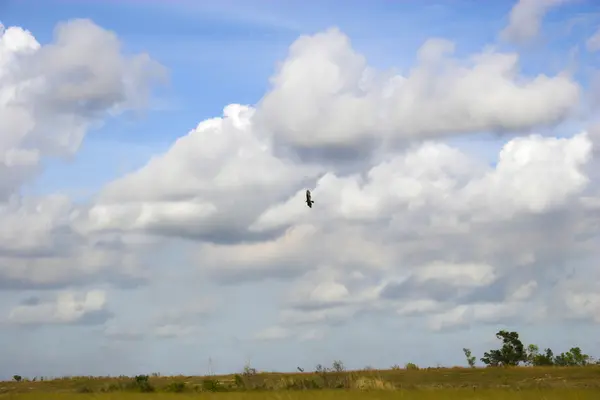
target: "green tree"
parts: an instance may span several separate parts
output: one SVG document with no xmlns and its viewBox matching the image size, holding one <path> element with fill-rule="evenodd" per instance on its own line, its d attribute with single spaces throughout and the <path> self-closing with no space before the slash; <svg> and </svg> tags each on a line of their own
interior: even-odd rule
<svg viewBox="0 0 600 400">
<path fill-rule="evenodd" d="M 496 333 L 497 338 L 502 340 L 503 344 L 501 348 L 484 353 L 484 357 L 481 358 L 481 361 L 488 366 L 515 366 L 522 362 L 527 362 L 527 354 L 523 344 L 520 340 L 517 332 L 510 332 L 503 330 Z"/>
<path fill-rule="evenodd" d="M 527 349 L 527 359 L 526 364 L 534 366 L 547 366 L 554 365 L 554 356 L 552 350 L 548 348 L 545 349 L 543 354 L 539 354 L 539 346 L 532 344 L 530 344 Z"/>
<path fill-rule="evenodd" d="M 475 368 L 476 357 L 474 356 L 472 356 L 471 350 L 467 348 L 463 348 L 463 351 L 467 360 L 467 362 L 470 368 Z"/>
<path fill-rule="evenodd" d="M 582 350 L 578 347 L 573 347 L 567 353 L 562 353 L 554 358 L 554 364 L 558 366 L 584 366 L 589 364 L 590 356 L 582 353 Z"/>
<path fill-rule="evenodd" d="M 539 348 L 538 346 L 534 344 L 530 344 L 527 348 L 526 353 L 526 357 L 527 359 L 526 364 L 531 365 L 535 365 L 535 360 L 539 355 Z"/>
</svg>

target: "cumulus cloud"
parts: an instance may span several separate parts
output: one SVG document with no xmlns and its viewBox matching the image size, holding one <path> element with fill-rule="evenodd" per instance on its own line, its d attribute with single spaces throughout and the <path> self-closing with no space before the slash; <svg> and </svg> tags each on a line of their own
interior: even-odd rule
<svg viewBox="0 0 600 400">
<path fill-rule="evenodd" d="M 310 36 L 302 36 L 291 45 L 288 55 L 271 81 L 272 88 L 259 102 L 256 116 L 257 124 L 274 135 L 276 140 L 297 148 L 304 155 L 314 153 L 334 157 L 338 154 L 353 154 L 369 150 L 383 140 L 388 143 L 396 141 L 487 131 L 525 131 L 538 126 L 555 124 L 567 117 L 577 104 L 580 92 L 578 85 L 565 73 L 552 77 L 541 74 L 533 77 L 521 76 L 518 69 L 519 56 L 515 53 L 500 53 L 489 47 L 465 59 L 452 58 L 456 44 L 444 39 L 429 39 L 419 50 L 416 65 L 403 74 L 376 71 L 368 66 L 366 59 L 352 48 L 349 38 L 337 29 L 330 30 Z"/>
<path fill-rule="evenodd" d="M 425 328 L 436 330 L 503 321 L 535 322 L 545 318 L 544 302 L 550 299 L 567 314 L 566 304 L 551 296 L 551 288 L 569 272 L 568 260 L 576 256 L 584 270 L 595 255 L 600 213 L 593 205 L 599 194 L 594 174 L 594 135 L 584 131 L 560 139 L 531 132 L 535 127 L 560 123 L 579 102 L 579 86 L 566 75 L 525 78 L 516 73 L 518 56 L 486 50 L 465 61 L 449 57 L 455 45 L 442 39 L 429 40 L 419 51 L 417 66 L 404 76 L 375 72 L 352 48 L 347 37 L 336 29 L 298 39 L 272 80 L 273 86 L 256 106 L 233 104 L 224 107 L 223 116 L 204 121 L 143 167 L 106 185 L 91 204 L 80 210 L 72 222 L 80 234 L 135 234 L 196 242 L 190 258 L 207 279 L 218 284 L 277 279 L 286 284 L 294 280 L 283 303 L 277 324 L 256 334 L 256 338 L 301 338 L 294 327 L 318 331 L 324 324 L 338 325 L 368 313 L 385 313 L 401 318 L 425 317 Z M 493 165 L 443 140 L 450 135 L 498 129 L 522 134 L 506 140 Z M 361 161 L 351 172 L 336 155 L 348 150 Z M 306 150 L 333 151 L 331 160 L 305 159 Z M 316 202 L 312 210 L 303 205 L 305 189 L 310 189 Z M 420 139 L 399 151 L 392 141 L 404 138 Z M 163 336 L 186 331 L 164 322 Z M 367 153 L 377 147 L 382 150 L 377 158 Z M 367 154 L 354 151 L 364 144 Z M 519 311 L 529 309 L 526 319 Z"/>
<path fill-rule="evenodd" d="M 116 230 L 137 231 L 203 240 L 218 243 L 240 240 L 255 215 L 285 194 L 287 190 L 314 176 L 320 169 L 295 165 L 292 161 L 276 157 L 270 140 L 251 124 L 254 108 L 233 104 L 225 107 L 223 118 L 216 118 L 205 121 L 175 143 L 167 153 L 154 159 L 144 167 L 107 185 L 98 196 L 98 201 L 85 213 L 81 227 L 89 232 L 98 232 Z"/>
<path fill-rule="evenodd" d="M 312 279 L 297 282 L 287 308 L 281 312 L 281 325 L 339 324 L 365 312 L 389 309 L 402 316 L 429 315 L 428 328 L 435 329 L 465 327 L 472 323 L 491 323 L 519 319 L 526 304 L 532 308 L 525 321 L 538 321 L 544 314 L 543 300 L 554 297 L 547 290 L 565 275 L 568 259 L 585 259 L 584 270 L 598 253 L 594 248 L 600 228 L 598 209 L 590 195 L 598 190 L 597 182 L 592 183 L 587 175 L 592 158 L 592 144 L 587 132 L 567 138 L 555 138 L 532 135 L 511 140 L 499 152 L 497 165 L 490 167 L 449 146 L 428 142 L 374 166 L 363 174 L 340 177 L 329 175 L 316 182 L 313 193 L 320 207 L 301 213 L 296 211 L 301 203 L 298 193 L 292 194 L 289 200 L 274 206 L 257 218 L 256 228 L 294 231 L 304 224 L 311 223 L 312 232 L 288 251 L 282 245 L 271 274 L 276 274 L 300 259 Z M 252 262 L 267 253 L 256 244 L 247 244 L 243 253 L 237 253 L 238 246 L 229 247 L 230 254 L 239 254 L 246 262 L 228 265 L 239 270 L 238 277 L 244 279 Z M 347 241 L 351 231 L 358 233 L 358 241 Z M 330 253 L 315 243 L 329 244 Z M 351 254 L 346 260 L 340 254 Z"/>
<path fill-rule="evenodd" d="M 140 268 L 140 260 L 138 252 L 148 245 L 143 240 L 138 242 L 132 237 L 104 235 L 87 236 L 77 233 L 72 226 L 72 219 L 78 209 L 67 197 L 60 195 L 50 195 L 42 197 L 25 197 L 13 196 L 7 203 L 0 203 L 0 215 L 3 223 L 0 227 L 0 289 L 11 290 L 38 288 L 58 288 L 66 285 L 94 283 L 100 279 L 112 281 L 123 285 L 141 283 L 144 277 Z"/>
<path fill-rule="evenodd" d="M 536 135 L 511 140 L 503 148 L 498 157 L 498 162 L 494 168 L 482 164 L 448 145 L 429 142 L 384 161 L 363 174 L 339 177 L 334 174 L 328 174 L 320 178 L 312 190 L 315 198 L 320 200 L 320 210 L 317 215 L 306 210 L 302 213 L 296 211 L 300 193 L 296 193 L 282 204 L 274 206 L 261 215 L 253 226 L 265 230 L 284 227 L 308 221 L 315 222 L 322 219 L 370 222 L 388 218 L 390 225 L 414 222 L 425 212 L 433 229 L 460 231 L 466 222 L 501 221 L 522 213 L 544 213 L 565 205 L 585 188 L 589 182 L 584 168 L 591 159 L 593 146 L 586 131 L 568 139 L 546 138 Z"/>
<path fill-rule="evenodd" d="M 87 132 L 99 126 L 106 119 L 144 106 L 157 79 L 164 77 L 164 68 L 145 54 L 125 55 L 115 33 L 105 30 L 88 20 L 79 19 L 57 24 L 52 42 L 42 46 L 29 31 L 19 27 L 0 28 L 0 149 L 0 214 L 3 222 L 0 228 L 0 285 L 1 289 L 54 288 L 66 285 L 90 283 L 101 277 L 132 282 L 140 278 L 135 252 L 127 251 L 127 243 L 136 238 L 104 235 L 85 235 L 78 231 L 73 223 L 78 212 L 76 206 L 64 195 L 24 197 L 19 192 L 23 184 L 31 180 L 40 170 L 43 160 L 52 157 L 69 157 L 77 152 Z"/>
<path fill-rule="evenodd" d="M 533 39 L 539 34 L 543 18 L 548 11 L 563 4 L 573 0 L 518 0 L 517 4 L 512 9 L 509 16 L 509 24 L 501 33 L 501 37 L 512 42 L 519 43 L 524 43 Z"/>
<path fill-rule="evenodd" d="M 30 298 L 25 301 L 11 310 L 8 316 L 8 322 L 12 324 L 23 325 L 64 324 L 101 324 L 111 317 L 112 313 L 107 309 L 106 298 L 106 293 L 101 290 L 93 290 L 83 293 L 77 293 L 68 291 L 60 293 L 53 299 Z"/>
<path fill-rule="evenodd" d="M 161 66 L 144 54 L 129 56 L 122 53 L 117 36 L 88 20 L 80 19 L 59 24 L 55 29 L 53 42 L 42 46 L 30 32 L 19 27 L 9 27 L 0 31 L 0 143 L 0 199 L 6 199 L 26 180 L 31 178 L 38 170 L 42 157 L 62 157 L 72 155 L 78 150 L 87 131 L 99 124 L 106 117 L 143 106 L 149 94 L 149 86 L 165 74 Z"/>
</svg>

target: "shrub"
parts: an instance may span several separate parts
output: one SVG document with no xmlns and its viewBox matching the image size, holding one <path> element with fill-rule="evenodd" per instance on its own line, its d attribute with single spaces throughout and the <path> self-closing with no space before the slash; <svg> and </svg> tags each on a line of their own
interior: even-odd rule
<svg viewBox="0 0 600 400">
<path fill-rule="evenodd" d="M 410 362 L 406 364 L 405 367 L 408 370 L 417 370 L 420 368 L 417 365 L 411 362 Z"/>
<path fill-rule="evenodd" d="M 111 383 L 109 384 L 104 386 L 99 390 L 102 392 L 113 392 L 123 390 L 123 386 L 119 384 L 115 383 Z"/>
<path fill-rule="evenodd" d="M 79 387 L 77 390 L 78 393 L 93 393 L 93 391 L 89 386 L 85 385 L 86 386 Z"/>
<path fill-rule="evenodd" d="M 244 389 L 246 388 L 246 384 L 243 378 L 240 374 L 235 374 L 234 376 L 234 380 L 235 386 L 239 389 Z"/>
<path fill-rule="evenodd" d="M 185 382 L 171 382 L 166 386 L 164 390 L 168 392 L 178 393 L 182 393 L 186 390 L 186 386 Z"/>
<path fill-rule="evenodd" d="M 138 375 L 134 377 L 133 386 L 138 390 L 145 393 L 152 392 L 154 391 L 154 387 L 150 384 L 148 375 Z"/>
<path fill-rule="evenodd" d="M 203 391 L 212 392 L 217 392 L 224 391 L 225 388 L 220 384 L 220 382 L 214 379 L 206 379 L 202 381 L 202 389 Z"/>
</svg>

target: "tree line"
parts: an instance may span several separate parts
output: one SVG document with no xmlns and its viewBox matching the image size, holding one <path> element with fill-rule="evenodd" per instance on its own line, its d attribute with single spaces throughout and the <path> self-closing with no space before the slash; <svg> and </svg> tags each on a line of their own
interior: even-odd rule
<svg viewBox="0 0 600 400">
<path fill-rule="evenodd" d="M 531 344 L 526 347 L 519 338 L 518 332 L 509 332 L 505 330 L 501 330 L 496 333 L 496 337 L 502 341 L 502 347 L 485 352 L 483 356 L 480 360 L 487 366 L 491 367 L 524 365 L 535 366 L 558 366 L 562 367 L 571 366 L 584 366 L 592 364 L 600 365 L 600 360 L 596 360 L 588 355 L 583 353 L 579 347 L 573 347 L 568 351 L 555 355 L 551 349 L 547 348 L 540 352 L 539 348 L 536 344 Z M 466 357 L 468 365 L 473 368 L 475 368 L 476 358 L 468 348 L 462 348 Z"/>
</svg>

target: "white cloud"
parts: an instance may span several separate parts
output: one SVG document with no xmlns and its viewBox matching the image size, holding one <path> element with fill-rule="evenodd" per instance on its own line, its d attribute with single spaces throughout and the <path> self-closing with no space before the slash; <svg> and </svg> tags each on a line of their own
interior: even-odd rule
<svg viewBox="0 0 600 400">
<path fill-rule="evenodd" d="M 216 242 L 228 241 L 240 236 L 255 215 L 299 183 L 314 176 L 316 172 L 314 168 L 298 166 L 288 160 L 277 158 L 273 153 L 273 144 L 260 132 L 255 130 L 250 120 L 254 112 L 251 107 L 232 104 L 224 108 L 224 117 L 211 119 L 203 122 L 185 136 L 179 139 L 166 154 L 153 159 L 144 167 L 111 183 L 101 192 L 97 203 L 93 205 L 84 217 L 87 231 L 101 231 L 118 229 L 140 231 L 201 239 Z"/>
<path fill-rule="evenodd" d="M 7 203 L 0 203 L 0 216 L 3 222 L 0 228 L 0 288 L 5 289 L 13 289 L 43 287 L 49 288 L 75 284 L 83 284 L 105 279 L 132 283 L 143 278 L 139 265 L 140 261 L 138 251 L 148 245 L 143 242 L 136 243 L 134 237 L 104 235 L 84 236 L 75 231 L 71 224 L 76 208 L 69 199 L 61 195 L 50 195 L 38 198 L 13 196 Z"/>
<path fill-rule="evenodd" d="M 511 140 L 502 148 L 497 165 L 493 168 L 482 165 L 446 145 L 427 142 L 412 150 L 396 155 L 361 174 L 341 177 L 329 173 L 317 181 L 312 195 L 320 202 L 318 211 L 296 212 L 299 196 L 297 192 L 284 204 L 274 206 L 259 217 L 253 227 L 267 230 L 304 222 L 331 221 L 375 221 L 387 218 L 392 225 L 408 223 L 426 213 L 432 228 L 456 231 L 469 227 L 464 223 L 505 220 L 521 213 L 544 213 L 565 205 L 585 189 L 589 182 L 584 168 L 591 159 L 592 145 L 585 132 L 568 139 L 546 138 L 536 135 Z M 423 223 L 412 229 L 427 228 Z"/>
<path fill-rule="evenodd" d="M 490 322 L 519 317 L 517 303 L 536 298 L 532 281 L 539 285 L 538 275 L 544 263 L 568 258 L 588 246 L 574 238 L 597 231 L 598 214 L 591 214 L 588 205 L 596 183 L 588 176 L 594 149 L 586 131 L 564 139 L 533 134 L 508 140 L 499 152 L 497 165 L 491 166 L 448 144 L 428 140 L 387 156 L 361 172 L 349 174 L 320 168 L 312 169 L 282 155 L 264 133 L 254 125 L 252 108 L 230 105 L 224 118 L 206 122 L 175 144 L 171 150 L 139 170 L 107 186 L 83 218 L 87 230 L 135 232 L 200 240 L 193 259 L 206 276 L 230 283 L 275 278 L 282 280 L 304 277 L 291 292 L 278 321 L 280 327 L 308 325 L 311 330 L 325 324 L 340 324 L 366 312 L 390 310 L 406 317 L 420 312 L 430 314 L 429 328 L 464 327 L 473 321 Z M 182 145 L 184 141 L 207 139 L 199 132 L 231 139 L 232 152 L 211 141 L 222 161 L 199 147 L 198 153 L 191 153 L 192 144 Z M 194 204 L 211 204 L 217 214 L 194 213 L 178 220 L 173 212 L 160 213 L 151 207 L 167 207 L 176 201 L 182 209 Z M 254 163 L 240 163 L 242 148 L 236 147 L 236 136 L 248 151 L 263 143 Z M 144 219 L 137 212 L 130 216 L 124 204 L 149 204 Z M 310 210 L 303 205 L 303 191 L 310 187 L 318 206 Z M 225 184 L 220 178 L 226 170 L 233 176 L 246 176 L 239 185 Z M 278 169 L 261 167 L 267 162 L 279 165 Z M 458 316 L 460 321 L 453 325 L 445 321 Z M 526 268 L 527 273 L 515 275 L 516 268 Z M 562 274 L 560 266 L 550 267 L 555 274 Z M 590 257 L 589 248 L 580 257 Z M 187 179 L 166 179 L 178 175 Z M 392 282 L 402 282 L 395 290 Z"/>
<path fill-rule="evenodd" d="M 591 261 L 596 253 L 577 237 L 589 236 L 589 247 L 598 233 L 600 215 L 593 211 L 588 194 L 598 188 L 586 175 L 592 154 L 592 145 L 586 132 L 567 138 L 551 138 L 535 135 L 511 140 L 500 150 L 498 163 L 493 168 L 480 164 L 453 148 L 428 142 L 371 168 L 363 174 L 340 177 L 330 174 L 320 179 L 312 192 L 319 206 L 301 213 L 296 211 L 303 204 L 297 191 L 286 201 L 265 212 L 254 226 L 268 230 L 290 227 L 288 235 L 303 224 L 312 223 L 311 234 L 299 237 L 293 248 L 275 246 L 278 256 L 270 273 L 272 277 L 300 258 L 307 263 L 309 281 L 299 280 L 288 309 L 282 311 L 280 323 L 285 325 L 338 324 L 368 310 L 395 309 L 399 315 L 433 314 L 429 326 L 433 329 L 465 326 L 470 323 L 496 321 L 522 317 L 517 305 L 534 297 L 543 273 L 562 274 L 559 262 L 575 256 Z M 225 262 L 232 273 L 237 268 L 239 279 L 247 279 L 247 266 L 255 262 L 263 266 L 261 244 L 247 244 L 239 246 L 227 246 L 229 253 L 241 257 L 238 263 Z M 316 243 L 326 243 L 332 251 L 321 249 Z M 342 258 L 339 253 L 348 253 L 357 256 Z M 392 249 L 381 243 L 395 243 Z M 531 313 L 540 314 L 537 305 Z M 378 249 L 373 253 L 367 253 L 369 248 Z M 369 212 L 364 212 L 368 202 Z M 353 231 L 359 235 L 348 236 Z"/>
<path fill-rule="evenodd" d="M 580 88 L 570 77 L 564 74 L 551 77 L 542 74 L 529 78 L 519 75 L 518 66 L 519 56 L 515 53 L 498 53 L 492 47 L 463 60 L 451 57 L 456 45 L 444 39 L 429 39 L 419 50 L 417 64 L 403 75 L 378 72 L 367 66 L 366 59 L 352 48 L 349 38 L 335 28 L 310 36 L 303 36 L 293 43 L 286 58 L 271 81 L 272 87 L 259 103 L 256 116 L 258 125 L 275 135 L 277 140 L 305 150 L 326 149 L 340 151 L 361 148 L 368 149 L 382 140 L 391 141 L 483 131 L 519 131 L 556 123 L 566 118 L 578 103 Z"/>
<path fill-rule="evenodd" d="M 212 242 L 217 247 L 206 247 L 206 254 L 228 244 L 244 240 L 272 240 L 258 246 L 278 248 L 283 239 L 273 239 L 284 228 L 302 220 L 314 224 L 323 218 L 350 219 L 362 222 L 384 218 L 395 208 L 407 206 L 412 209 L 437 206 L 439 196 L 449 196 L 448 188 L 457 188 L 447 202 L 464 213 L 473 207 L 485 207 L 474 212 L 487 215 L 497 202 L 506 219 L 525 207 L 540 211 L 552 207 L 583 187 L 586 183 L 578 168 L 587 161 L 586 135 L 570 141 L 546 141 L 535 136 L 511 141 L 502 153 L 498 168 L 491 171 L 448 145 L 430 142 L 371 167 L 364 185 L 360 175 L 341 176 L 334 166 L 301 164 L 284 144 L 307 146 L 315 137 L 317 147 L 332 134 L 345 146 L 367 134 L 385 144 L 387 135 L 378 127 L 393 126 L 387 133 L 434 135 L 492 129 L 520 130 L 561 120 L 578 100 L 579 87 L 564 75 L 551 78 L 540 76 L 527 83 L 515 75 L 516 55 L 498 54 L 488 51 L 473 58 L 474 65 L 468 67 L 442 57 L 454 46 L 443 40 L 428 41 L 420 51 L 420 64 L 405 78 L 396 77 L 388 82 L 404 82 L 390 89 L 383 103 L 369 103 L 368 108 L 389 108 L 385 113 L 369 113 L 369 118 L 382 115 L 366 125 L 348 120 L 362 113 L 341 108 L 318 116 L 306 115 L 302 118 L 312 126 L 293 120 L 307 110 L 326 110 L 339 102 L 339 107 L 346 105 L 347 86 L 358 85 L 364 70 L 363 58 L 355 54 L 345 36 L 336 29 L 308 37 L 303 37 L 292 45 L 288 59 L 273 79 L 275 86 L 256 108 L 232 104 L 224 108 L 224 117 L 205 121 L 175 143 L 169 151 L 153 159 L 144 167 L 107 185 L 98 196 L 98 201 L 82 214 L 79 226 L 82 232 L 133 231 Z M 526 186 L 539 169 L 538 163 L 554 162 L 542 159 L 560 151 L 574 153 L 564 158 L 565 167 L 534 186 Z M 295 206 L 307 185 L 319 177 L 314 194 L 320 206 L 315 212 Z M 293 189 L 295 197 L 275 207 L 270 206 L 287 196 Z M 327 121 L 343 122 L 349 126 L 329 129 Z M 473 168 L 484 172 L 476 179 L 468 175 Z M 558 179 L 570 179 L 569 184 L 551 185 Z M 525 167 L 530 168 L 524 178 L 518 172 Z M 301 100 L 305 103 L 295 105 L 287 102 Z M 289 121 L 295 128 L 291 132 L 286 125 Z M 524 190 L 537 192 L 512 195 Z M 381 87 L 371 94 L 384 93 Z M 396 169 L 404 168 L 404 176 Z"/>
<path fill-rule="evenodd" d="M 600 323 L 600 294 L 593 292 L 574 292 L 570 291 L 566 293 L 565 298 L 566 304 L 573 316 L 586 318 L 591 318 L 596 323 Z"/>
<path fill-rule="evenodd" d="M 520 301 L 529 299 L 535 291 L 538 285 L 536 281 L 530 281 L 520 286 L 512 293 L 511 298 L 516 301 Z"/>
<path fill-rule="evenodd" d="M 437 331 L 459 327 L 467 326 L 478 323 L 492 323 L 497 324 L 504 321 L 509 318 L 513 318 L 519 316 L 521 309 L 518 304 L 502 303 L 480 303 L 482 304 L 464 305 L 460 305 L 443 313 L 434 315 L 429 321 L 429 325 L 432 330 Z"/>
<path fill-rule="evenodd" d="M 0 198 L 6 198 L 37 171 L 42 157 L 69 156 L 78 150 L 87 131 L 96 126 L 106 117 L 143 106 L 149 93 L 148 88 L 155 79 L 163 76 L 162 67 L 144 54 L 128 56 L 121 53 L 120 42 L 114 33 L 103 29 L 88 20 L 73 20 L 58 25 L 54 33 L 54 41 L 44 46 L 40 45 L 30 32 L 18 27 L 7 27 L 0 35 L 0 118 L 3 122 L 0 129 Z"/>
<path fill-rule="evenodd" d="M 553 8 L 555 8 L 572 0 L 518 0 L 516 4 L 512 9 L 510 13 L 508 26 L 501 32 L 501 37 L 507 40 L 518 43 L 525 43 L 535 38 L 540 32 L 542 21 L 546 13 Z"/>
<path fill-rule="evenodd" d="M 121 44 L 115 33 L 105 30 L 88 20 L 79 19 L 57 24 L 52 42 L 42 46 L 30 32 L 19 27 L 10 27 L 0 30 L 0 145 L 0 213 L 3 222 L 0 228 L 0 287 L 14 289 L 26 287 L 58 287 L 70 284 L 89 282 L 100 277 L 137 276 L 136 254 L 120 249 L 131 239 L 106 235 L 84 235 L 75 230 L 72 223 L 78 208 L 64 195 L 51 195 L 34 198 L 20 195 L 20 188 L 39 172 L 43 161 L 51 157 L 69 157 L 77 152 L 87 132 L 101 124 L 106 118 L 144 106 L 154 79 L 164 77 L 163 67 L 144 54 L 125 55 L 121 49 Z"/>
<path fill-rule="evenodd" d="M 415 273 L 416 281 L 421 283 L 433 280 L 439 280 L 454 286 L 463 286 L 467 287 L 474 286 L 484 286 L 493 283 L 496 279 L 494 268 L 488 265 L 466 264 L 461 265 L 442 263 L 434 263 L 420 268 Z"/>
<path fill-rule="evenodd" d="M 64 292 L 58 294 L 55 299 L 49 300 L 44 300 L 36 298 L 32 299 L 12 309 L 8 316 L 8 322 L 19 325 L 60 324 L 67 324 L 84 323 L 93 324 L 102 323 L 111 315 L 106 308 L 106 293 L 101 290 L 92 290 L 84 293 Z"/>
</svg>

